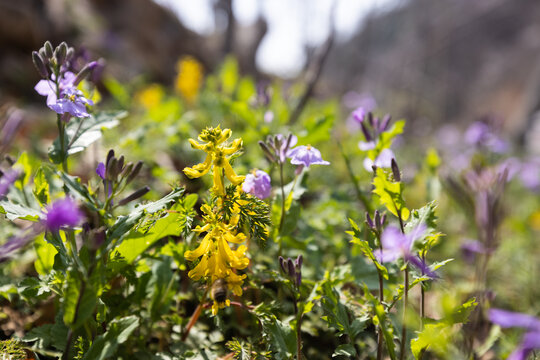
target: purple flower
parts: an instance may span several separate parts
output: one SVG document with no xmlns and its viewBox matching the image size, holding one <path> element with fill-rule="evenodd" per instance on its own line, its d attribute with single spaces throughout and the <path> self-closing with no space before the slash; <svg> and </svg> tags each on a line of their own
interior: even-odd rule
<svg viewBox="0 0 540 360">
<path fill-rule="evenodd" d="M 484 147 L 493 152 L 498 153 L 505 153 L 508 149 L 508 145 L 506 141 L 499 137 L 495 131 L 495 127 L 494 126 L 483 121 L 477 121 L 469 126 L 464 135 L 465 140 L 468 144 L 473 145 L 479 147 Z"/>
<path fill-rule="evenodd" d="M 287 157 L 289 157 L 293 147 L 296 146 L 297 142 L 298 141 L 297 136 L 291 134 L 291 139 L 287 147 L 287 139 L 289 138 L 281 134 L 276 134 L 275 136 L 279 141 L 281 144 L 279 151 L 279 157 L 281 162 L 283 163 Z"/>
<path fill-rule="evenodd" d="M 32 231 L 26 234 L 10 237 L 7 242 L 0 246 L 0 263 L 1 263 L 10 258 L 14 252 L 23 247 L 31 240 L 35 237 L 36 233 Z"/>
<path fill-rule="evenodd" d="M 48 207 L 47 207 L 45 223 L 47 229 L 53 231 L 57 231 L 64 226 L 74 227 L 80 223 L 84 216 L 82 212 L 79 209 L 76 203 L 71 198 L 67 197 L 56 201 Z"/>
<path fill-rule="evenodd" d="M 270 196 L 271 190 L 271 181 L 270 176 L 265 172 L 260 170 L 256 170 L 251 173 L 247 174 L 242 187 L 243 191 L 252 194 L 260 199 L 264 199 Z"/>
<path fill-rule="evenodd" d="M 507 311 L 500 309 L 490 309 L 488 315 L 490 320 L 503 328 L 516 327 L 521 327 L 526 329 L 527 331 L 521 343 L 508 358 L 510 360 L 525 360 L 532 351 L 536 349 L 540 349 L 540 320 L 532 316 L 525 314 Z"/>
<path fill-rule="evenodd" d="M 361 123 L 364 121 L 365 117 L 367 114 L 366 109 L 365 111 L 364 107 L 360 106 L 354 110 L 352 114 L 353 118 L 356 122 Z"/>
<path fill-rule="evenodd" d="M 104 181 L 105 179 L 106 171 L 105 164 L 102 162 L 100 162 L 97 167 L 96 170 L 97 175 L 100 176 Z"/>
<path fill-rule="evenodd" d="M 391 166 L 392 159 L 396 158 L 395 157 L 393 152 L 389 149 L 385 149 L 380 152 L 380 153 L 374 160 L 368 159 L 370 158 L 365 158 L 363 164 L 365 169 L 368 171 L 373 172 L 372 167 L 375 166 L 379 168 L 390 168 Z"/>
<path fill-rule="evenodd" d="M 91 116 L 86 109 L 86 104 L 93 105 L 92 101 L 85 98 L 82 92 L 73 87 L 68 87 L 61 92 L 62 98 L 56 100 L 56 103 L 52 104 L 48 104 L 49 108 L 50 108 L 59 114 L 63 114 L 68 113 L 78 118 Z"/>
<path fill-rule="evenodd" d="M 381 238 L 382 250 L 376 250 L 374 254 L 379 262 L 391 262 L 401 258 L 405 261 L 413 264 L 425 274 L 433 278 L 438 276 L 416 255 L 412 251 L 415 241 L 422 238 L 426 231 L 426 226 L 422 223 L 405 235 L 396 227 L 392 226 L 388 226 L 384 231 Z"/>
<path fill-rule="evenodd" d="M 522 163 L 522 165 L 519 174 L 520 179 L 523 185 L 527 188 L 535 191 L 540 189 L 540 158 L 536 158 L 529 161 Z"/>
<path fill-rule="evenodd" d="M 310 145 L 306 146 L 302 145 L 290 150 L 287 155 L 291 160 L 291 164 L 298 165 L 302 165 L 308 167 L 311 165 L 329 165 L 330 163 L 322 159 L 320 151 Z"/>
<path fill-rule="evenodd" d="M 264 113 L 264 122 L 267 123 L 271 123 L 273 121 L 274 117 L 274 113 L 270 110 L 269 110 Z"/>
<path fill-rule="evenodd" d="M 20 172 L 16 170 L 11 169 L 7 170 L 4 174 L 0 179 L 0 196 L 3 196 L 7 194 L 12 184 L 16 181 L 20 174 Z"/>
<path fill-rule="evenodd" d="M 476 254 L 483 254 L 487 252 L 487 251 L 484 246 L 480 241 L 476 240 L 466 240 L 461 246 L 461 250 L 464 260 L 468 262 L 469 263 L 474 263 L 476 256 Z"/>
<path fill-rule="evenodd" d="M 52 80 L 40 80 L 34 88 L 38 94 L 43 96 L 47 96 L 47 105 L 49 106 L 54 104 L 57 102 L 56 89 L 55 78 L 54 74 L 51 76 Z M 66 71 L 60 79 L 59 84 L 59 88 L 60 92 L 67 88 L 72 87 L 74 81 L 76 76 L 73 72 Z"/>
</svg>

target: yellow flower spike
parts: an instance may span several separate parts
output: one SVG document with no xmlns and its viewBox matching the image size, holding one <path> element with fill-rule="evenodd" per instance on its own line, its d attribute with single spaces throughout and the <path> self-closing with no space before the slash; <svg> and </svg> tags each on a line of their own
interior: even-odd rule
<svg viewBox="0 0 540 360">
<path fill-rule="evenodd" d="M 226 155 L 230 155 L 240 150 L 243 144 L 243 140 L 240 138 L 236 139 L 235 139 L 232 144 L 228 147 L 224 147 L 223 149 L 223 153 Z"/>
<path fill-rule="evenodd" d="M 194 167 L 187 167 L 183 169 L 183 173 L 190 178 L 198 178 L 206 174 L 210 170 L 212 163 L 212 158 L 209 154 L 204 162 L 193 166 Z"/>
<path fill-rule="evenodd" d="M 202 65 L 194 58 L 190 56 L 186 56 L 179 60 L 176 65 L 178 74 L 176 79 L 175 86 L 176 90 L 185 98 L 187 102 L 192 103 L 195 101 L 198 96 L 204 77 Z"/>
<path fill-rule="evenodd" d="M 223 182 L 223 180 L 221 172 L 221 168 L 214 166 L 214 170 L 213 177 L 214 183 L 213 190 L 216 194 L 220 196 L 224 196 L 225 194 L 225 190 Z"/>
<path fill-rule="evenodd" d="M 189 250 L 185 252 L 184 257 L 189 261 L 193 261 L 207 253 L 210 247 L 213 243 L 210 238 L 211 234 L 207 234 L 203 239 L 200 244 L 195 250 L 191 251 L 189 251 Z"/>
<path fill-rule="evenodd" d="M 195 140 L 190 138 L 188 141 L 190 142 L 191 147 L 199 150 L 203 150 L 205 149 L 205 145 L 204 144 L 200 144 Z"/>
<path fill-rule="evenodd" d="M 245 177 L 246 176 L 237 176 L 227 159 L 224 162 L 224 166 L 225 174 L 229 181 L 235 185 L 239 185 L 244 181 Z"/>
</svg>

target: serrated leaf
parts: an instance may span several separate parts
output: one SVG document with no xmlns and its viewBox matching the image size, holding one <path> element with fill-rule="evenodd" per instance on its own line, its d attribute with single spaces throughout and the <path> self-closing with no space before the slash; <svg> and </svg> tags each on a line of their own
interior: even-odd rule
<svg viewBox="0 0 540 360">
<path fill-rule="evenodd" d="M 103 360 L 112 357 L 115 353 L 118 345 L 124 343 L 135 329 L 139 326 L 139 320 L 135 315 L 122 318 L 117 318 L 111 321 L 106 332 L 95 339 L 83 358 L 83 360 Z"/>
<path fill-rule="evenodd" d="M 107 234 L 107 246 L 112 246 L 113 239 L 116 241 L 115 245 L 118 246 L 140 220 L 147 214 L 151 214 L 161 210 L 171 203 L 177 200 L 184 192 L 184 188 L 176 188 L 165 196 L 157 201 L 146 204 L 137 206 L 133 212 L 128 215 L 119 217 L 115 223 L 109 230 Z"/>
<path fill-rule="evenodd" d="M 85 118 L 72 118 L 65 128 L 65 150 L 68 156 L 82 151 L 90 145 L 102 137 L 102 130 L 113 128 L 119 124 L 119 120 L 127 116 L 127 112 L 123 111 L 116 111 L 114 112 L 100 112 Z M 53 143 L 49 151 L 49 158 L 55 163 L 61 163 L 63 156 L 59 137 Z"/>
<path fill-rule="evenodd" d="M 34 177 L 34 189 L 33 191 L 34 195 L 43 207 L 50 202 L 49 188 L 49 184 L 45 174 L 45 171 L 43 167 L 40 167 L 36 173 Z"/>
<path fill-rule="evenodd" d="M 269 318 L 262 320 L 263 330 L 270 342 L 271 347 L 274 352 L 273 356 L 274 359 L 281 360 L 290 359 L 296 351 L 296 335 L 292 328 L 287 324 L 285 324 L 272 315 Z"/>
<path fill-rule="evenodd" d="M 357 353 L 353 345 L 351 344 L 342 344 L 337 347 L 332 355 L 332 357 L 341 356 L 353 357 L 357 355 Z"/>
<path fill-rule="evenodd" d="M 368 288 L 364 284 L 364 293 L 366 297 L 373 307 L 374 315 L 372 319 L 373 324 L 381 328 L 388 352 L 392 360 L 396 360 L 394 337 L 394 329 L 392 324 L 387 317 L 387 313 L 382 305 L 379 300 L 372 295 Z"/>
<path fill-rule="evenodd" d="M 33 221 L 39 221 L 39 219 L 44 217 L 44 214 L 40 211 L 36 209 L 30 208 L 24 205 L 18 204 L 13 203 L 7 200 L 0 200 L 0 213 L 5 214 L 8 219 L 12 221 L 16 219 L 26 220 Z"/>
<path fill-rule="evenodd" d="M 373 180 L 374 187 L 373 192 L 379 196 L 380 202 L 383 205 L 393 214 L 397 217 L 401 216 L 402 220 L 406 221 L 409 217 L 409 211 L 406 207 L 402 197 L 403 187 L 402 182 L 393 182 L 389 180 L 389 171 L 377 167 L 376 174 Z"/>
</svg>

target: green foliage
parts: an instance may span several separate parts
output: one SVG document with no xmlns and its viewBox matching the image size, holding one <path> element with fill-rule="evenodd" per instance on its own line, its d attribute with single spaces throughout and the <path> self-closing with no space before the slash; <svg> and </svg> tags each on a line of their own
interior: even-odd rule
<svg viewBox="0 0 540 360">
<path fill-rule="evenodd" d="M 391 172 L 377 167 L 373 181 L 373 187 L 374 185 L 373 193 L 379 196 L 381 205 L 383 205 L 394 215 L 401 218 L 405 222 L 409 217 L 410 212 L 406 207 L 402 197 L 403 191 L 403 183 L 390 180 Z"/>
<path fill-rule="evenodd" d="M 139 319 L 135 316 L 128 316 L 121 318 L 115 318 L 110 322 L 106 332 L 95 339 L 88 350 L 84 355 L 83 360 L 103 360 L 114 355 L 115 352 L 119 345 L 125 343 L 133 332 L 139 325 Z"/>
</svg>

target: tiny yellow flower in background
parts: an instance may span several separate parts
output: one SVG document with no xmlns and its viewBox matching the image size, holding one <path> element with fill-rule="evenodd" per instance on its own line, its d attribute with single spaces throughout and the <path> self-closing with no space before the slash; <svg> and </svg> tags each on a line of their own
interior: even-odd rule
<svg viewBox="0 0 540 360">
<path fill-rule="evenodd" d="M 147 109 L 150 109 L 160 104 L 162 99 L 164 95 L 164 90 L 160 85 L 156 84 L 152 84 L 139 91 L 136 95 L 136 100 Z"/>
<path fill-rule="evenodd" d="M 179 60 L 176 65 L 177 75 L 175 83 L 175 88 L 178 93 L 185 98 L 186 102 L 192 103 L 196 100 L 203 80 L 203 67 L 196 59 L 190 56 L 186 56 Z"/>
</svg>

